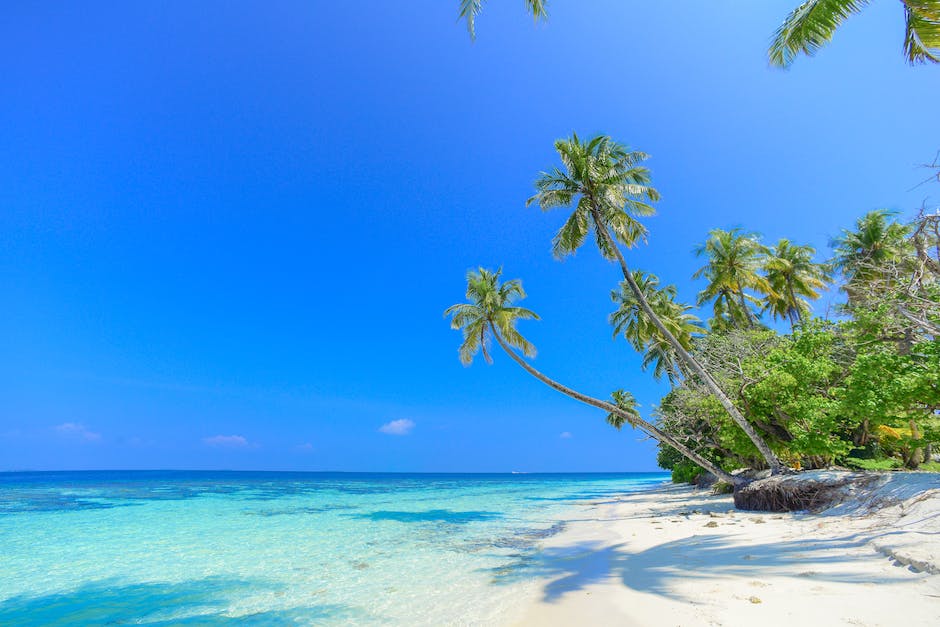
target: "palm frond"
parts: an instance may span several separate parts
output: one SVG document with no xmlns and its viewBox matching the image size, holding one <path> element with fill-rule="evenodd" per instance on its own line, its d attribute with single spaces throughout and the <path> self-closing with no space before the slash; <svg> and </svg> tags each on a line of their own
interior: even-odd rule
<svg viewBox="0 0 940 627">
<path fill-rule="evenodd" d="M 475 40 L 475 19 L 482 9 L 483 0 L 460 0 L 458 12 L 458 21 L 461 19 L 465 20 L 471 40 Z"/>
<path fill-rule="evenodd" d="M 573 253 L 582 246 L 590 229 L 588 213 L 579 208 L 570 215 L 568 219 L 552 240 L 552 247 L 553 255 L 559 259 Z"/>
<path fill-rule="evenodd" d="M 808 0 L 792 11 L 786 18 L 775 34 L 768 52 L 771 65 L 784 68 L 789 67 L 799 54 L 813 55 L 831 39 L 835 30 L 850 16 L 857 13 L 868 4 L 870 0 Z"/>
<path fill-rule="evenodd" d="M 935 0 L 904 0 L 905 16 L 905 28 L 904 51 L 909 63 L 913 64 L 929 62 L 940 63 L 940 4 Z"/>
</svg>

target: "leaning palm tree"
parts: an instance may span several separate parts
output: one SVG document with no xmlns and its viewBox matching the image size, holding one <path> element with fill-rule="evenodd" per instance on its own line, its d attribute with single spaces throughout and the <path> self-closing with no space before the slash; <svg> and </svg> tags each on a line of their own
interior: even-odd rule
<svg viewBox="0 0 940 627">
<path fill-rule="evenodd" d="M 501 270 L 493 271 L 481 268 L 468 273 L 466 296 L 469 302 L 452 305 L 443 314 L 451 317 L 451 328 L 462 330 L 463 340 L 458 352 L 461 362 L 469 366 L 477 353 L 482 353 L 488 364 L 493 361 L 488 349 L 492 339 L 518 364 L 530 374 L 553 389 L 584 403 L 608 412 L 608 422 L 619 427 L 627 423 L 657 440 L 674 448 L 693 462 L 731 485 L 741 485 L 743 480 L 725 471 L 704 457 L 693 451 L 640 416 L 631 395 L 620 390 L 614 393 L 612 403 L 580 393 L 546 376 L 529 364 L 524 357 L 534 357 L 535 347 L 520 334 L 516 327 L 518 320 L 539 319 L 533 311 L 513 305 L 526 296 L 519 279 L 501 282 Z"/>
<path fill-rule="evenodd" d="M 553 253 L 560 258 L 573 253 L 582 246 L 591 232 L 604 259 L 617 260 L 627 285 L 643 313 L 658 330 L 676 353 L 683 368 L 701 381 L 717 399 L 732 419 L 749 437 L 775 474 L 785 471 L 785 467 L 711 376 L 670 331 L 650 305 L 627 265 L 618 243 L 630 248 L 646 238 L 646 229 L 637 218 L 655 213 L 649 202 L 659 199 L 659 194 L 650 184 L 649 170 L 641 164 L 648 157 L 644 153 L 630 150 L 605 136 L 597 136 L 585 143 L 574 134 L 570 139 L 556 141 L 555 146 L 564 167 L 541 173 L 535 184 L 537 193 L 527 200 L 527 205 L 537 203 L 542 210 L 574 206 L 574 210 L 553 240 Z"/>
<path fill-rule="evenodd" d="M 639 303 L 626 282 L 622 282 L 620 288 L 611 292 L 611 297 L 618 309 L 610 315 L 610 322 L 614 328 L 614 336 L 623 335 L 634 349 L 643 353 L 642 367 L 647 370 L 652 364 L 654 377 L 658 379 L 666 376 L 671 384 L 679 379 L 681 371 L 678 365 L 678 357 L 666 339 L 644 313 Z M 634 271 L 634 280 L 659 318 L 686 351 L 690 351 L 693 337 L 704 332 L 697 317 L 688 312 L 692 308 L 676 302 L 676 289 L 673 284 L 659 289 L 659 279 L 653 275 L 640 271 Z"/>
<path fill-rule="evenodd" d="M 471 39 L 475 39 L 475 20 L 477 16 L 482 10 L 484 0 L 459 0 L 458 19 L 465 20 Z M 547 0 L 525 0 L 526 8 L 532 15 L 535 20 L 543 19 L 547 17 Z"/>
<path fill-rule="evenodd" d="M 789 14 L 776 32 L 768 52 L 771 65 L 788 68 L 799 54 L 813 55 L 832 39 L 834 31 L 850 16 L 859 12 L 868 4 L 870 0 L 808 0 L 800 5 Z M 940 0 L 901 0 L 905 21 L 904 53 L 909 63 L 940 62 Z"/>
<path fill-rule="evenodd" d="M 766 250 L 756 235 L 743 233 L 738 229 L 727 230 L 713 229 L 704 244 L 696 248 L 696 254 L 707 259 L 707 263 L 693 274 L 693 278 L 706 278 L 708 284 L 698 297 L 698 305 L 713 301 L 716 316 L 727 315 L 732 326 L 743 327 L 756 327 L 756 318 L 750 305 L 761 305 L 760 299 L 748 293 L 748 289 L 767 294 L 773 293 L 768 281 L 759 273 Z"/>
<path fill-rule="evenodd" d="M 826 265 L 813 262 L 814 248 L 807 245 L 797 245 L 784 238 L 767 254 L 764 260 L 765 276 L 773 291 L 767 297 L 765 308 L 770 311 L 773 318 L 788 318 L 792 329 L 810 313 L 809 299 L 817 299 L 820 295 L 818 290 L 824 289 L 830 281 Z"/>
</svg>

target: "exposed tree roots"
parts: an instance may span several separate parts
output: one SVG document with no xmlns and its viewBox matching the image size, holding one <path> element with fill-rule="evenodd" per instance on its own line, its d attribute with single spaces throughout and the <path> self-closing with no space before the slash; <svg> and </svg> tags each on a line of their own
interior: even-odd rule
<svg viewBox="0 0 940 627">
<path fill-rule="evenodd" d="M 751 482 L 735 489 L 734 494 L 734 506 L 741 510 L 778 512 L 799 511 L 817 512 L 837 504 L 846 498 L 852 488 L 861 488 L 878 478 L 874 476 L 861 474 L 826 476 L 820 476 L 815 474 L 811 477 L 796 475 L 776 476 Z"/>
</svg>

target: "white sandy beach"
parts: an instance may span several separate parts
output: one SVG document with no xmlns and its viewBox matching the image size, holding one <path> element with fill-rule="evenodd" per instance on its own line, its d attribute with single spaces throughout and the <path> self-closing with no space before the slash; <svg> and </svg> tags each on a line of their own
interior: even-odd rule
<svg viewBox="0 0 940 627">
<path fill-rule="evenodd" d="M 566 530 L 546 541 L 535 568 L 539 575 L 538 595 L 526 609 L 520 624 L 544 627 L 552 625 L 905 625 L 940 625 L 940 474 L 888 474 L 874 493 L 816 515 L 737 512 L 730 496 L 712 496 L 710 491 L 675 485 L 585 506 L 583 519 L 572 521 Z"/>
</svg>

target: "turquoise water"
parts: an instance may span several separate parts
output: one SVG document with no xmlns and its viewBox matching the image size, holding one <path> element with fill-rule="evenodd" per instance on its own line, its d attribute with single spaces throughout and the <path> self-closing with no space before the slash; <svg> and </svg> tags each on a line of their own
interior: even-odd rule
<svg viewBox="0 0 940 627">
<path fill-rule="evenodd" d="M 664 474 L 459 475 L 209 472 L 0 473 L 0 625 L 146 625 L 489 624 L 505 622 L 524 596 L 525 577 L 500 577 L 510 569 L 523 569 L 542 539 L 562 530 L 565 518 L 577 515 L 577 503 L 656 485 L 666 479 Z"/>
</svg>

